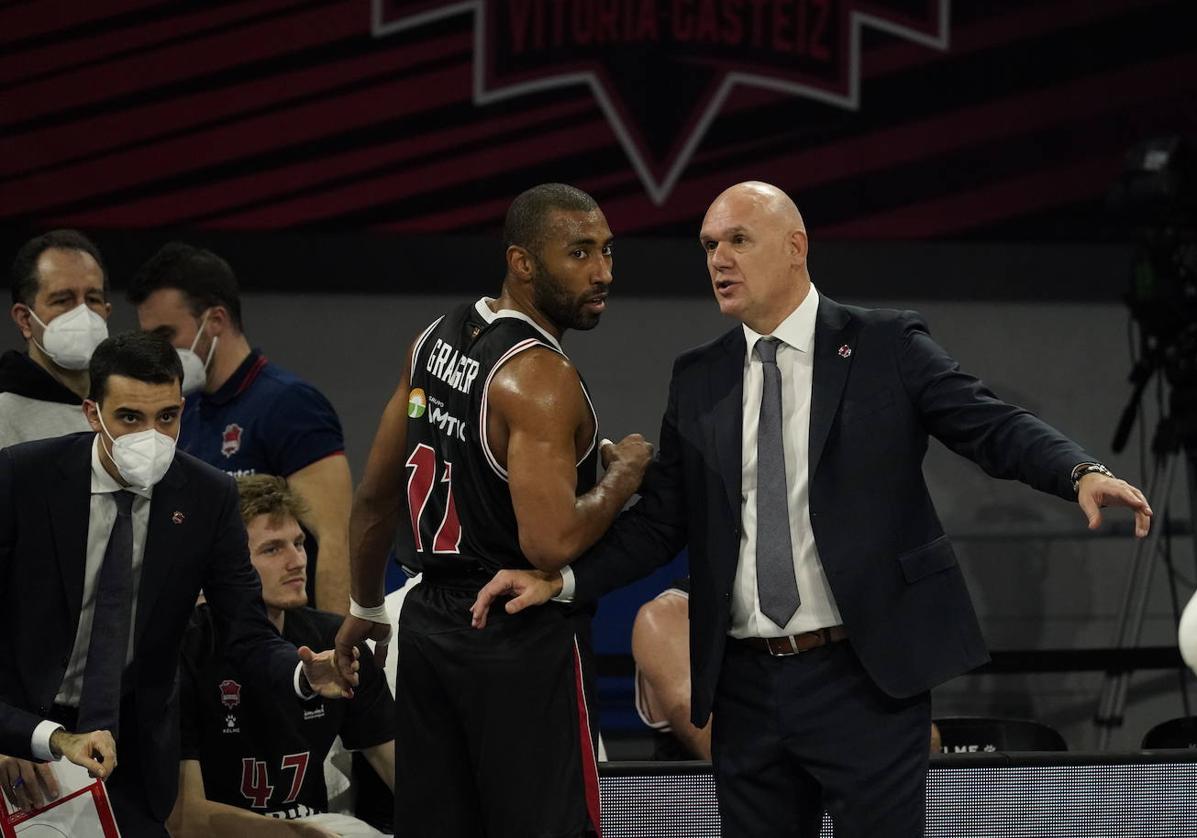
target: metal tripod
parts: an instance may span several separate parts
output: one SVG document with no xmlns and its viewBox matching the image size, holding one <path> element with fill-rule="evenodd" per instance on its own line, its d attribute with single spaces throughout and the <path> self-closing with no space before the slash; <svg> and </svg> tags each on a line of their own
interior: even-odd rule
<svg viewBox="0 0 1197 838">
<path fill-rule="evenodd" d="M 1175 472 L 1183 460 L 1187 471 L 1190 535 L 1197 549 L 1197 426 L 1193 421 L 1196 416 L 1180 388 L 1173 389 L 1170 414 L 1159 422 L 1153 444 L 1155 465 L 1147 496 L 1149 501 L 1155 501 L 1157 510 L 1149 536 L 1136 544 L 1119 619 L 1115 650 L 1120 651 L 1137 647 L 1148 604 L 1158 547 L 1163 533 Z M 1104 751 L 1108 748 L 1113 729 L 1122 725 L 1127 702 L 1131 669 L 1109 670 L 1105 676 L 1095 719 L 1098 730 L 1098 748 Z"/>
</svg>

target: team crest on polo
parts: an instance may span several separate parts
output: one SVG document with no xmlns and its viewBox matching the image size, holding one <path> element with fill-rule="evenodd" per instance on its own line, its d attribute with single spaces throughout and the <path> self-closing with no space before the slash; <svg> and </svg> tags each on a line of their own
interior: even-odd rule
<svg viewBox="0 0 1197 838">
<path fill-rule="evenodd" d="M 240 733 L 236 712 L 241 700 L 240 695 L 242 687 L 239 683 L 231 679 L 225 679 L 219 685 L 220 699 L 226 710 L 225 723 L 221 733 L 230 734 Z"/>
<path fill-rule="evenodd" d="M 219 684 L 220 696 L 222 704 L 230 711 L 234 710 L 240 703 L 240 694 L 242 687 L 238 682 L 230 679 L 226 679 Z"/>
<path fill-rule="evenodd" d="M 224 430 L 222 434 L 221 445 L 221 452 L 227 459 L 240 450 L 243 433 L 243 429 L 237 423 L 230 423 Z"/>
<path fill-rule="evenodd" d="M 424 415 L 427 407 L 427 400 L 425 392 L 420 388 L 414 388 L 410 391 L 408 409 L 408 416 L 411 418 L 419 418 Z"/>
<path fill-rule="evenodd" d="M 650 197 L 659 204 L 665 201 L 736 85 L 761 87 L 850 109 L 860 106 L 860 55 L 863 30 L 872 29 L 940 51 L 948 47 L 950 0 L 373 0 L 372 32 L 377 37 L 420 27 L 443 18 L 470 12 L 474 20 L 474 101 L 480 105 L 555 88 L 583 85 L 589 87 Z"/>
</svg>

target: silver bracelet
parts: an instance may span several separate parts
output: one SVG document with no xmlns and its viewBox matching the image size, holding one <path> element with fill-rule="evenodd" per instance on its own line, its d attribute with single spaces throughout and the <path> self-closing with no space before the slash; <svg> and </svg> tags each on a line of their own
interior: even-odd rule
<svg viewBox="0 0 1197 838">
<path fill-rule="evenodd" d="M 1099 473 L 1111 478 L 1115 478 L 1115 475 L 1103 464 L 1095 462 L 1077 464 L 1072 471 L 1072 485 L 1075 493 L 1079 493 L 1079 484 L 1082 477 L 1088 474 L 1095 473 Z"/>
<path fill-rule="evenodd" d="M 350 614 L 357 618 L 387 625 L 390 626 L 390 619 L 385 606 L 385 601 L 376 606 L 369 607 L 363 606 L 354 600 L 351 595 L 350 600 Z"/>
</svg>

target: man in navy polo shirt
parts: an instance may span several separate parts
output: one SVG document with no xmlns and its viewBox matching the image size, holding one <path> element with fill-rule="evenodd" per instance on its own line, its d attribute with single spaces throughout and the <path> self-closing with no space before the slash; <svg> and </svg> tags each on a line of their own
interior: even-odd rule
<svg viewBox="0 0 1197 838">
<path fill-rule="evenodd" d="M 305 501 L 309 511 L 301 522 L 317 544 L 309 546 L 309 597 L 320 609 L 345 614 L 348 604 L 348 559 L 347 530 L 352 488 L 339 418 L 328 400 L 311 384 L 269 362 L 260 350 L 252 349 L 244 333 L 238 282 L 228 262 L 210 251 L 177 242 L 163 246 L 134 276 L 127 296 L 136 307 L 141 329 L 162 333 L 178 351 L 184 367 L 183 391 L 187 399 L 179 441 L 180 449 L 233 475 L 268 474 L 286 477 L 290 487 Z"/>
</svg>

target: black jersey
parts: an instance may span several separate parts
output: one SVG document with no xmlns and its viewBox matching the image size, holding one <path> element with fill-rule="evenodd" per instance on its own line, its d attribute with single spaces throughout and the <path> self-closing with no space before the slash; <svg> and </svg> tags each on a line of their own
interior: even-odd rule
<svg viewBox="0 0 1197 838">
<path fill-rule="evenodd" d="M 325 811 L 328 805 L 323 764 L 335 737 L 340 735 L 347 750 L 360 750 L 392 740 L 394 705 L 385 677 L 363 645 L 359 686 L 352 700 L 328 700 L 318 697 L 305 701 L 296 696 L 265 695 L 251 688 L 236 666 L 225 657 L 218 625 L 205 605 L 198 607 L 186 632 L 180 668 L 181 757 L 200 761 L 207 799 L 277 817 L 299 817 Z M 287 611 L 282 636 L 291 643 L 318 649 L 331 648 L 342 618 L 306 607 Z"/>
<path fill-rule="evenodd" d="M 564 354 L 556 340 L 521 313 L 510 311 L 492 312 L 483 300 L 458 307 L 430 325 L 416 341 L 412 359 L 407 436 L 407 484 L 412 540 L 406 546 L 411 555 L 399 556 L 405 565 L 456 574 L 479 570 L 488 576 L 504 568 L 531 568 L 520 549 L 518 529 L 504 469 L 491 451 L 486 436 L 487 392 L 493 376 L 507 361 L 524 351 L 540 347 Z M 595 486 L 597 462 L 597 418 L 591 405 L 595 436 L 577 466 L 577 494 L 583 494 Z M 583 382 L 582 389 L 589 406 L 591 402 Z"/>
</svg>

